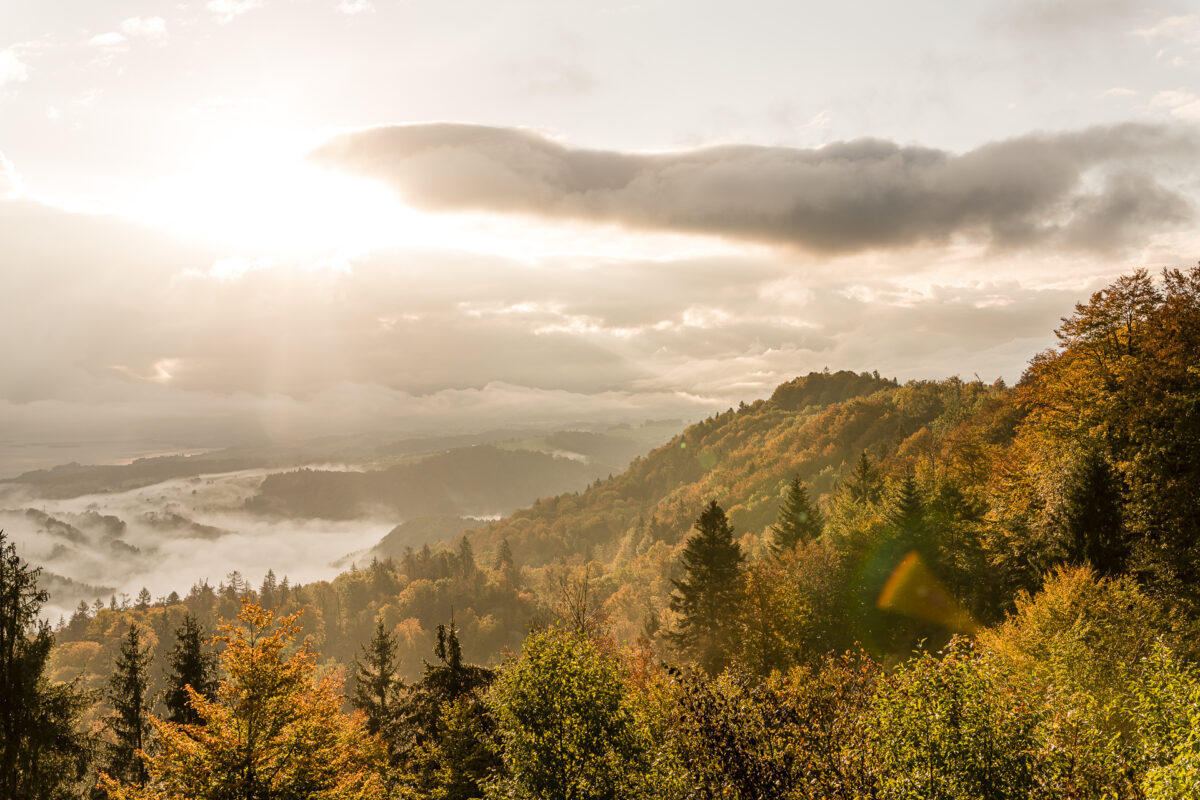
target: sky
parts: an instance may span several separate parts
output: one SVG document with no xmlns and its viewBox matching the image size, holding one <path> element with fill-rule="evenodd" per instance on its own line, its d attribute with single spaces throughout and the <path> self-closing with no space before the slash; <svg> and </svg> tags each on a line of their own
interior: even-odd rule
<svg viewBox="0 0 1200 800">
<path fill-rule="evenodd" d="M 131 455 L 369 431 L 476 430 L 503 425 L 705 416 L 815 369 L 873 370 L 902 379 L 958 376 L 1014 381 L 1075 303 L 1131 268 L 1190 267 L 1200 254 L 1195 211 L 1200 198 L 1200 17 L 1191 3 L 1130 0 L 1007 0 L 1003 2 L 646 2 L 345 0 L 0 0 L 0 336 L 0 474 L 72 460 L 111 461 Z"/>
</svg>

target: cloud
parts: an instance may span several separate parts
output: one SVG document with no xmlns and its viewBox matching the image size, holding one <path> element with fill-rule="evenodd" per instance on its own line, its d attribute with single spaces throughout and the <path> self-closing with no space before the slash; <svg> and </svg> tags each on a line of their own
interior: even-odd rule
<svg viewBox="0 0 1200 800">
<path fill-rule="evenodd" d="M 366 12 L 373 12 L 375 9 L 371 0 L 340 0 L 337 6 L 337 10 L 342 13 L 348 15 L 355 15 Z"/>
<path fill-rule="evenodd" d="M 126 36 L 133 38 L 142 38 L 154 40 L 165 38 L 167 34 L 166 23 L 162 17 L 134 17 L 128 18 L 121 22 L 119 28 L 120 32 Z"/>
<path fill-rule="evenodd" d="M 114 48 L 123 45 L 127 38 L 122 34 L 115 31 L 105 33 L 91 37 L 87 43 L 92 46 L 106 48 Z"/>
<path fill-rule="evenodd" d="M 1097 28 L 1122 26 L 1146 16 L 1148 10 L 1145 3 L 1140 0 L 1018 0 L 1001 4 L 998 18 L 1002 23 L 1020 32 L 1047 37 L 1062 37 Z"/>
<path fill-rule="evenodd" d="M 0 200 L 14 198 L 23 194 L 23 184 L 13 164 L 0 151 Z"/>
<path fill-rule="evenodd" d="M 1149 41 L 1164 40 L 1179 42 L 1188 45 L 1200 45 L 1200 15 L 1196 14 L 1165 17 L 1152 25 L 1136 30 L 1135 34 Z"/>
<path fill-rule="evenodd" d="M 0 51 L 0 87 L 12 83 L 22 82 L 28 79 L 29 68 L 21 58 L 16 47 L 10 47 Z"/>
<path fill-rule="evenodd" d="M 342 135 L 322 145 L 312 156 L 315 161 L 386 181 L 415 206 L 434 211 L 484 210 L 698 233 L 791 246 L 826 254 L 947 242 L 960 235 L 998 247 L 1089 246 L 1071 233 L 1096 225 L 1091 216 L 1120 205 L 1127 213 L 1117 221 L 1124 238 L 1106 237 L 1105 247 L 1118 247 L 1163 226 L 1186 220 L 1187 200 L 1153 178 L 1152 169 L 1165 160 L 1179 169 L 1200 150 L 1194 130 L 1131 124 L 1054 134 L 1033 134 L 988 144 L 963 154 L 872 139 L 836 143 L 814 149 L 732 145 L 658 155 L 572 148 L 527 130 L 446 123 L 376 127 Z M 1153 193 L 1144 207 L 1127 194 L 1131 174 Z M 1162 209 L 1170 197 L 1172 215 L 1157 221 L 1145 211 Z M 1123 181 L 1094 180 L 1116 172 L 1126 176 Z"/>
<path fill-rule="evenodd" d="M 1158 109 L 1165 109 L 1174 117 L 1195 122 L 1200 122 L 1200 96 L 1186 90 L 1169 90 L 1156 93 L 1150 103 L 1150 107 Z"/>
<path fill-rule="evenodd" d="M 209 0 L 205 7 L 216 19 L 219 24 L 227 24 L 237 17 L 261 6 L 260 0 Z"/>
<path fill-rule="evenodd" d="M 478 430 L 513 424 L 563 424 L 582 419 L 610 422 L 658 417 L 697 417 L 767 394 L 781 381 L 822 367 L 872 370 L 905 378 L 958 374 L 1016 378 L 1029 355 L 1049 345 L 1059 316 L 1128 265 L 1085 254 L 1032 259 L 1021 253 L 995 254 L 980 246 L 810 258 L 784 248 L 673 257 L 588 256 L 573 252 L 529 260 L 430 248 L 398 248 L 351 256 L 346 268 L 322 268 L 330 257 L 231 252 L 107 216 L 65 213 L 26 200 L 0 200 L 0 235 L 8 268 L 0 271 L 0 339 L 21 345 L 0 350 L 0 475 L 65 460 L 63 452 L 86 452 L 85 461 L 149 452 L 377 431 Z M 1114 202 L 1084 210 L 1097 228 L 1065 230 L 1063 236 L 1104 237 L 1110 221 L 1129 217 L 1119 200 L 1146 192 L 1135 177 L 1118 176 L 1098 194 Z M 1184 265 L 1194 260 L 1195 238 L 1159 252 L 1129 263 Z"/>
</svg>

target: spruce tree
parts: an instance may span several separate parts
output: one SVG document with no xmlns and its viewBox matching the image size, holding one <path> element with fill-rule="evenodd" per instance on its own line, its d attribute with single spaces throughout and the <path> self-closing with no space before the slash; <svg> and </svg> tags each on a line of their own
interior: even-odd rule
<svg viewBox="0 0 1200 800">
<path fill-rule="evenodd" d="M 860 504 L 871 504 L 879 501 L 881 493 L 881 480 L 877 469 L 864 451 L 860 456 L 846 484 L 851 499 Z"/>
<path fill-rule="evenodd" d="M 168 721 L 178 724 L 198 724 L 203 721 L 192 706 L 186 687 L 190 686 L 194 691 L 203 697 L 213 699 L 218 685 L 215 677 L 217 658 L 216 654 L 204 650 L 205 634 L 197 619 L 189 614 L 184 617 L 182 625 L 176 630 L 176 643 L 169 657 L 169 670 L 165 700 Z"/>
<path fill-rule="evenodd" d="M 389 791 L 394 788 L 401 759 L 401 748 L 399 720 L 400 694 L 405 687 L 397 675 L 397 666 L 395 658 L 396 644 L 393 636 L 389 633 L 382 620 L 378 620 L 375 633 L 370 642 L 363 646 L 361 657 L 354 662 L 355 685 L 350 703 L 364 714 L 368 733 L 379 736 L 384 745 L 388 769 L 385 783 Z"/>
<path fill-rule="evenodd" d="M 477 566 L 474 556 L 473 548 L 467 536 L 465 534 L 460 541 L 458 557 L 462 577 L 468 579 L 474 576 L 476 572 Z"/>
<path fill-rule="evenodd" d="M 493 570 L 499 573 L 503 581 L 509 585 L 514 587 L 518 585 L 521 571 L 516 567 L 511 547 L 507 538 L 502 539 L 498 548 L 493 566 Z"/>
<path fill-rule="evenodd" d="M 735 650 L 738 612 L 743 590 L 742 565 L 744 558 L 724 511 L 716 501 L 712 501 L 695 523 L 697 533 L 688 540 L 681 558 L 687 576 L 682 580 L 672 581 L 676 590 L 670 598 L 670 608 L 681 615 L 678 629 L 667 636 L 678 648 L 710 673 L 716 673 L 725 665 Z"/>
<path fill-rule="evenodd" d="M 0 799 L 60 797 L 86 773 L 92 744 L 79 730 L 80 716 L 90 703 L 88 696 L 77 690 L 74 684 L 50 683 L 44 673 L 54 640 L 48 624 L 37 617 L 49 595 L 36 587 L 40 569 L 32 569 L 18 557 L 14 548 L 0 529 Z"/>
<path fill-rule="evenodd" d="M 777 554 L 794 550 L 799 544 L 809 542 L 821 535 L 824 523 L 820 511 L 811 501 L 807 491 L 799 477 L 795 476 L 789 483 L 787 495 L 778 512 L 777 522 L 772 528 L 772 550 Z"/>
<path fill-rule="evenodd" d="M 378 620 L 374 636 L 369 643 L 363 646 L 361 658 L 355 661 L 354 668 L 355 685 L 352 701 L 353 705 L 364 713 L 368 730 L 372 735 L 384 732 L 393 721 L 396 712 L 397 692 L 404 687 L 396 675 L 395 646 L 394 637 L 388 632 L 382 620 Z"/>
<path fill-rule="evenodd" d="M 114 711 L 105 724 L 114 738 L 108 745 L 107 773 L 111 776 L 138 785 L 145 783 L 147 775 L 140 753 L 149 748 L 150 722 L 148 668 L 151 658 L 151 647 L 142 645 L 142 638 L 137 625 L 131 623 L 116 660 L 113 674 L 110 678 L 106 698 Z"/>
<path fill-rule="evenodd" d="M 920 548 L 926 544 L 926 517 L 924 507 L 916 481 L 912 475 L 907 474 L 895 491 L 885 515 L 888 522 L 903 541 L 907 544 Z"/>
<path fill-rule="evenodd" d="M 450 625 L 438 625 L 435 652 L 440 664 L 426 664 L 422 678 L 410 687 L 400 713 L 405 748 L 400 757 L 409 776 L 407 782 L 412 796 L 465 800 L 482 796 L 482 787 L 487 777 L 495 773 L 498 766 L 495 753 L 488 744 L 493 725 L 482 698 L 497 674 L 492 670 L 464 662 L 455 624 L 452 617 Z"/>
</svg>

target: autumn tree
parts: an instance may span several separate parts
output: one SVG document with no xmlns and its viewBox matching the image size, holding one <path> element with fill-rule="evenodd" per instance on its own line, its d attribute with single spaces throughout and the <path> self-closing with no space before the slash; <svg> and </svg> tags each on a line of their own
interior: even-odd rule
<svg viewBox="0 0 1200 800">
<path fill-rule="evenodd" d="M 739 608 L 743 594 L 742 553 L 723 509 L 714 499 L 695 522 L 696 532 L 688 541 L 680 559 L 686 575 L 682 580 L 672 580 L 675 590 L 670 599 L 670 608 L 680 615 L 679 626 L 667 636 L 681 651 L 710 673 L 719 671 L 735 651 Z"/>
<path fill-rule="evenodd" d="M 1158 282 L 1144 269 L 1121 277 L 1077 307 L 1056 332 L 1060 347 L 1035 356 L 1022 381 L 1021 396 L 1029 415 L 1020 436 L 1031 441 L 1030 452 L 1058 455 L 1057 462 L 1068 461 L 1071 453 L 1081 447 L 1094 448 L 1113 475 L 1095 474 L 1093 483 L 1112 483 L 1112 492 L 1120 491 L 1121 520 L 1128 532 L 1127 542 L 1092 542 L 1104 561 L 1119 560 L 1127 543 L 1129 567 L 1194 613 L 1200 608 L 1200 502 L 1194 500 L 1200 493 L 1200 375 L 1195 354 L 1200 351 L 1200 266 L 1187 270 L 1164 270 Z M 1111 518 L 1105 536 L 1113 535 Z M 1052 467 L 1057 459 L 1043 459 Z"/>
<path fill-rule="evenodd" d="M 340 675 L 333 671 L 319 674 L 307 641 L 295 647 L 296 615 L 281 617 L 246 600 L 236 621 L 221 626 L 224 649 L 220 660 L 224 677 L 213 700 L 189 689 L 190 701 L 202 724 L 182 725 L 153 719 L 160 746 L 145 757 L 149 779 L 144 788 L 102 776 L 102 786 L 114 800 L 158 800 L 165 797 L 185 797 L 191 800 L 228 800 L 232 798 L 328 798 L 332 800 L 375 799 L 381 794 L 377 767 L 381 754 L 377 739 L 366 732 L 361 717 L 341 713 Z"/>
</svg>

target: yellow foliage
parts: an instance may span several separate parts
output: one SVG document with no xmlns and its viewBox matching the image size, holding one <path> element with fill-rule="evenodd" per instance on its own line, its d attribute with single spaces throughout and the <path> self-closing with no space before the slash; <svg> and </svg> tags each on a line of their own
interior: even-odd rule
<svg viewBox="0 0 1200 800">
<path fill-rule="evenodd" d="M 377 772 L 382 756 L 378 741 L 366 732 L 360 715 L 348 716 L 341 713 L 341 672 L 333 671 L 318 675 L 307 641 L 292 652 L 298 625 L 295 615 L 283 617 L 245 601 L 236 622 L 223 624 L 220 639 L 225 645 L 221 660 L 224 676 L 214 700 L 190 691 L 190 701 L 204 723 L 200 725 L 178 725 L 152 718 L 159 744 L 153 753 L 143 753 L 150 777 L 146 786 L 123 785 L 104 775 L 100 784 L 113 800 L 216 800 L 220 798 L 301 797 L 325 800 L 366 800 L 383 795 Z"/>
</svg>

